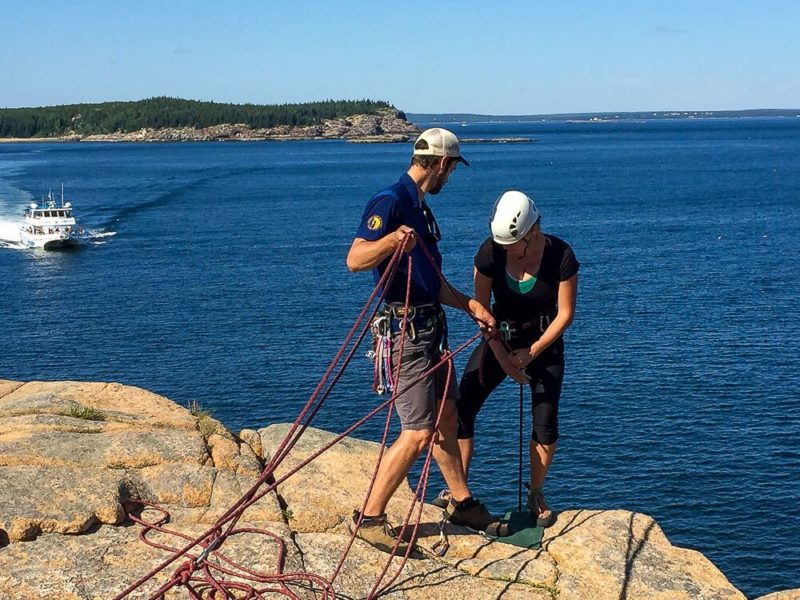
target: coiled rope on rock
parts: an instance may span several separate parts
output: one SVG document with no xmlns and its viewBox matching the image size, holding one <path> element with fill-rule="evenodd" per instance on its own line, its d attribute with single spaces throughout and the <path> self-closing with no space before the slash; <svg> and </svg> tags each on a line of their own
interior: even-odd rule
<svg viewBox="0 0 800 600">
<path fill-rule="evenodd" d="M 395 399 L 446 364 L 448 369 L 447 385 L 449 386 L 453 358 L 486 333 L 488 328 L 474 317 L 445 277 L 421 239 L 415 240 L 457 303 L 483 329 L 453 351 L 445 350 L 440 361 L 399 390 L 395 385 L 389 398 L 276 480 L 275 472 L 309 427 L 342 376 L 370 329 L 371 324 L 400 265 L 414 231 L 409 231 L 391 256 L 386 268 L 316 387 L 254 484 L 204 533 L 194 537 L 164 526 L 169 520 L 169 513 L 157 505 L 141 500 L 130 500 L 124 504 L 128 518 L 142 527 L 139 537 L 145 544 L 172 554 L 116 596 L 114 600 L 121 600 L 182 559 L 165 583 L 147 597 L 154 600 L 161 598 L 174 587 L 183 586 L 190 598 L 228 598 L 261 599 L 267 594 L 278 594 L 294 599 L 299 597 L 289 586 L 312 586 L 323 600 L 334 600 L 336 595 L 333 585 L 343 566 L 356 536 L 357 528 L 353 530 L 333 572 L 329 577 L 307 572 L 284 572 L 286 550 L 284 541 L 277 535 L 264 529 L 236 526 L 245 511 L 311 462 L 383 411 L 387 412 L 377 461 L 359 513 L 363 515 L 364 508 L 374 485 L 387 444 Z M 382 586 L 401 541 L 408 530 L 412 540 L 416 539 L 433 456 L 432 452 L 445 403 L 440 401 L 434 428 L 414 495 L 397 536 L 397 540 L 367 598 L 376 598 L 387 592 L 401 572 L 414 548 L 409 543 L 395 571 Z M 244 534 L 256 534 L 268 537 L 278 546 L 275 571 L 267 573 L 247 568 L 224 555 L 220 549 L 229 538 Z M 407 259 L 405 301 L 400 330 L 399 360 L 393 380 L 398 382 L 409 319 L 409 303 L 413 262 L 410 253 Z M 184 545 L 173 546 L 157 542 L 148 537 L 149 532 L 157 532 L 185 541 Z M 153 520 L 147 520 L 141 514 L 150 508 L 161 515 Z M 447 386 L 442 397 L 447 397 Z"/>
</svg>

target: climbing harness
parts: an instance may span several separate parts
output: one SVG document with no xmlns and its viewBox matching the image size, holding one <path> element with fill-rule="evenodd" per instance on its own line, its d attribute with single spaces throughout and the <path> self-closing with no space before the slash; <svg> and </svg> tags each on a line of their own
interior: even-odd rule
<svg viewBox="0 0 800 600">
<path fill-rule="evenodd" d="M 385 310 L 391 318 L 392 331 L 396 334 L 400 332 L 400 325 L 403 319 L 407 317 L 408 325 L 408 339 L 412 342 L 416 342 L 420 333 L 434 329 L 438 324 L 444 320 L 441 307 L 437 304 L 430 303 L 426 304 L 409 305 L 407 308 L 402 304 L 398 303 L 391 303 L 386 305 Z"/>
<path fill-rule="evenodd" d="M 439 324 L 446 322 L 440 307 L 434 304 L 409 305 L 407 309 L 403 303 L 388 303 L 377 313 L 370 326 L 373 341 L 372 347 L 366 354 L 367 358 L 373 362 L 373 383 L 372 388 L 378 395 L 391 394 L 395 389 L 398 376 L 393 367 L 392 361 L 393 339 L 401 333 L 404 321 L 406 328 L 406 338 L 413 343 L 417 341 L 420 333 L 436 328 Z M 411 362 L 425 355 L 425 351 L 418 350 L 404 356 L 405 362 Z M 440 336 L 437 354 L 441 356 L 445 353 L 446 330 Z"/>
<path fill-rule="evenodd" d="M 512 320 L 503 320 L 498 325 L 498 331 L 501 337 L 505 341 L 510 341 L 513 337 L 520 336 L 527 331 L 534 330 L 543 333 L 549 326 L 552 319 L 547 313 L 542 313 L 529 321 L 520 322 Z"/>
</svg>

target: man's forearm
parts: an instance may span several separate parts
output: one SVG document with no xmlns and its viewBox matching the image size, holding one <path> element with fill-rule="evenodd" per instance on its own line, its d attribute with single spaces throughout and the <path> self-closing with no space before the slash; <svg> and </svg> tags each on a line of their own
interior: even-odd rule
<svg viewBox="0 0 800 600">
<path fill-rule="evenodd" d="M 440 303 L 449 306 L 462 310 L 470 314 L 475 314 L 478 307 L 477 301 L 456 289 L 450 287 L 447 283 L 443 282 L 439 298 Z"/>
<path fill-rule="evenodd" d="M 396 249 L 395 239 L 391 234 L 374 241 L 369 241 L 362 239 L 356 239 L 351 247 L 347 257 L 347 266 L 350 271 L 355 272 L 373 269 L 382 263 L 385 259 L 393 254 Z"/>
</svg>

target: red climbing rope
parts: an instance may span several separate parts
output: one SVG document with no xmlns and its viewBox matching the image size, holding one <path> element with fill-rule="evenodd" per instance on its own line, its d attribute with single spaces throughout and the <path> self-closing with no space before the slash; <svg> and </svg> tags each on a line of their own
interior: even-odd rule
<svg viewBox="0 0 800 600">
<path fill-rule="evenodd" d="M 445 351 L 439 362 L 400 389 L 396 385 L 390 397 L 276 480 L 274 473 L 311 424 L 347 368 L 366 335 L 389 286 L 398 269 L 413 232 L 409 232 L 392 255 L 384 272 L 310 397 L 255 482 L 208 530 L 195 538 L 163 526 L 169 521 L 169 513 L 162 508 L 142 500 L 128 501 L 125 507 L 128 517 L 142 527 L 139 536 L 144 543 L 172 554 L 116 596 L 115 600 L 125 598 L 171 565 L 183 559 L 166 582 L 148 597 L 162 599 L 165 593 L 176 586 L 184 586 L 191 598 L 263 598 L 265 594 L 280 594 L 290 598 L 299 598 L 290 585 L 318 586 L 322 599 L 336 599 L 333 584 L 343 565 L 354 541 L 361 516 L 330 578 L 310 573 L 287 573 L 283 571 L 286 549 L 281 537 L 264 529 L 236 526 L 245 510 L 382 411 L 387 411 L 378 459 L 359 514 L 362 515 L 376 479 L 380 462 L 386 449 L 395 399 L 446 364 L 448 369 L 447 386 L 451 377 L 454 357 L 485 333 L 478 333 L 454 351 Z M 414 547 L 409 544 L 395 572 L 382 587 L 381 583 L 386 576 L 405 532 L 410 529 L 412 540 L 416 539 L 432 460 L 433 445 L 438 434 L 434 433 L 429 444 L 419 480 L 395 544 L 369 594 L 369 598 L 376 598 L 386 592 L 400 574 Z M 233 561 L 221 552 L 221 547 L 231 536 L 254 534 L 269 537 L 277 546 L 275 572 L 266 573 L 250 569 Z M 401 328 L 399 357 L 394 380 L 398 382 L 409 319 L 409 302 L 413 261 L 408 254 L 406 292 Z M 453 297 L 478 325 L 485 328 L 470 312 L 461 297 L 447 281 L 425 245 L 416 239 L 424 253 Z M 182 548 L 157 542 L 147 537 L 151 531 L 169 535 L 185 542 Z M 149 509 L 161 514 L 157 519 L 147 520 L 140 514 Z M 433 430 L 438 430 L 445 403 L 441 401 Z"/>
</svg>

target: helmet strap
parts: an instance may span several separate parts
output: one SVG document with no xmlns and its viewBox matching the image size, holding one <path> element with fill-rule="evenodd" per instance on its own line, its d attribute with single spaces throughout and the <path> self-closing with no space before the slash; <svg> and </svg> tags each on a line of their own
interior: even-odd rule
<svg viewBox="0 0 800 600">
<path fill-rule="evenodd" d="M 523 252 L 520 258 L 525 258 L 526 255 L 531 242 L 532 242 L 533 238 L 529 237 L 527 238 L 523 236 L 521 239 L 526 242 L 525 243 L 525 244 Z"/>
</svg>

